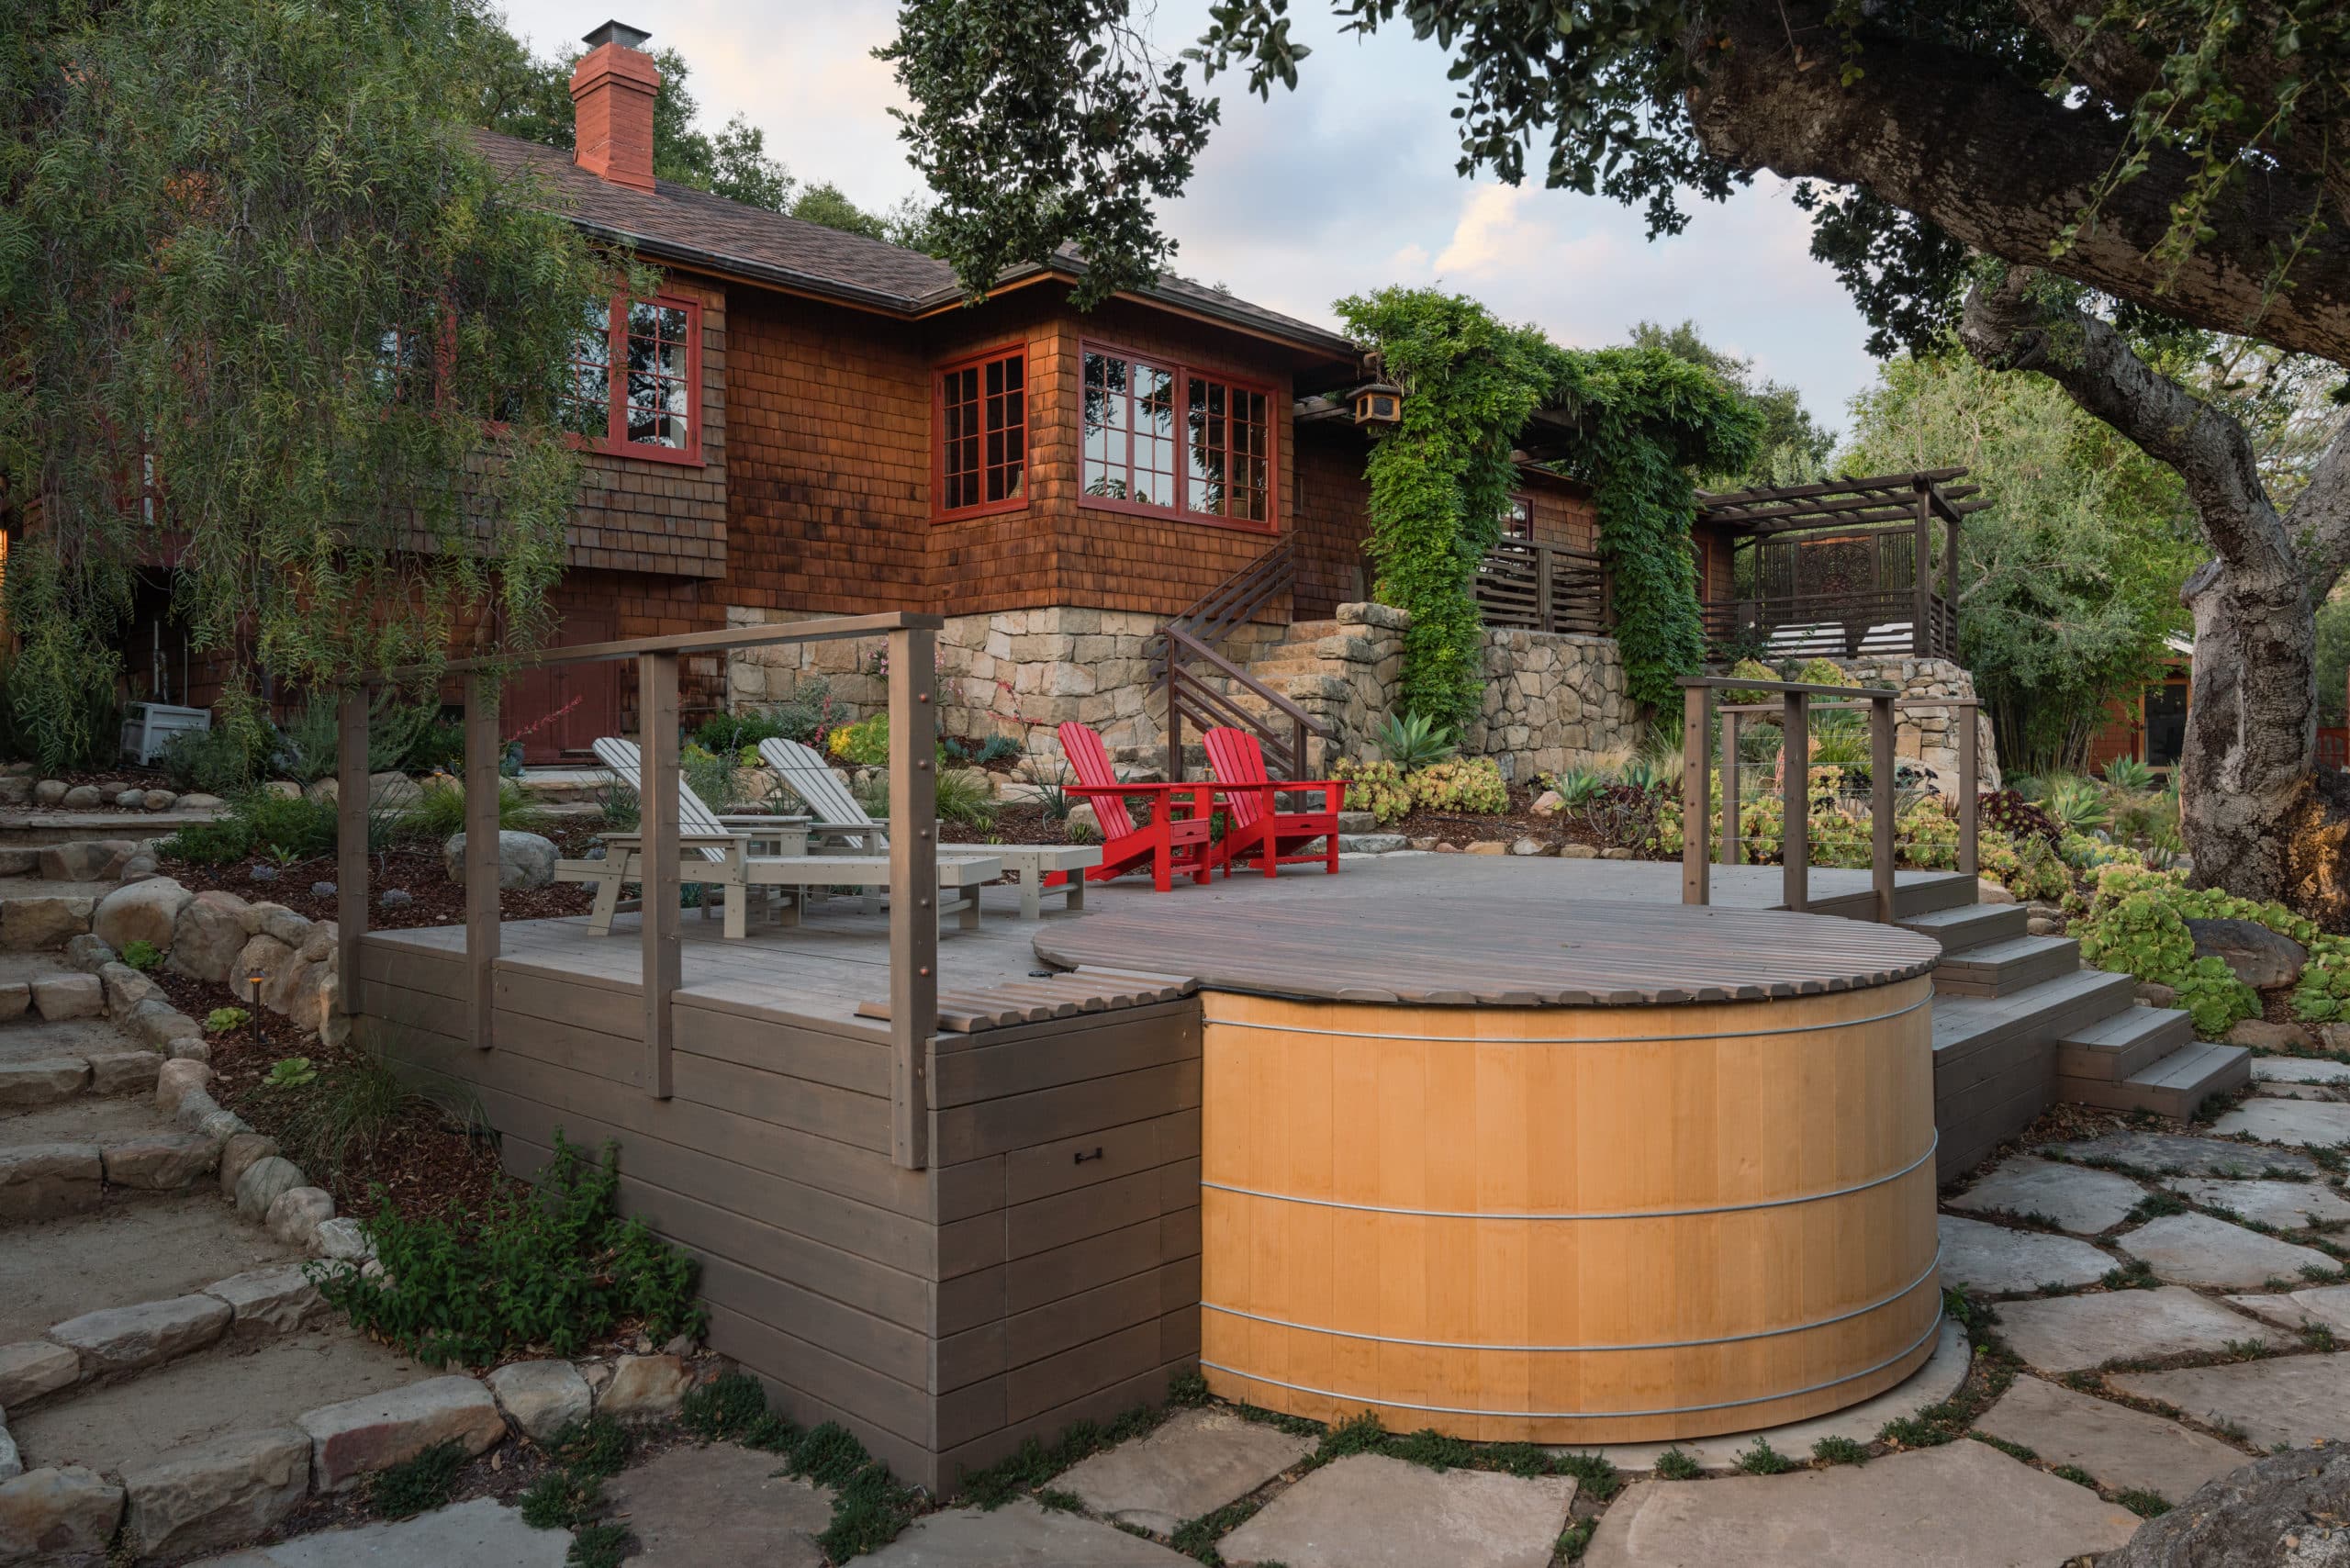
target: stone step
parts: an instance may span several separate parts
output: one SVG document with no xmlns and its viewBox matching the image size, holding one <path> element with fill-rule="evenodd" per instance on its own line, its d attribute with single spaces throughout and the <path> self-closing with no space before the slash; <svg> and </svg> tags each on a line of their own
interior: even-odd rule
<svg viewBox="0 0 2350 1568">
<path fill-rule="evenodd" d="M 2060 1077 L 2113 1081 L 2124 1081 L 2194 1041 L 2192 1016 L 2181 1010 L 2132 1006 L 2058 1037 L 2054 1068 Z"/>
<path fill-rule="evenodd" d="M 1997 941 L 1946 957 L 1934 972 L 1937 994 L 1953 996 L 2000 997 L 2009 995 L 2079 969 L 2079 943 L 2074 939 L 2048 936 L 2021 936 Z"/>
<path fill-rule="evenodd" d="M 2020 904 L 1997 905 L 1967 904 L 1907 916 L 1896 922 L 1905 929 L 1936 938 L 1947 957 L 1992 943 L 2027 935 L 2028 911 Z"/>
<path fill-rule="evenodd" d="M 2059 1075 L 2055 1085 L 2058 1098 L 2118 1110 L 2143 1110 L 2184 1120 L 2190 1118 L 2207 1097 L 2236 1088 L 2251 1081 L 2251 1055 L 2244 1047 L 2197 1041 L 2177 1048 L 2128 1079 L 2116 1081 Z"/>
<path fill-rule="evenodd" d="M 78 1093 L 73 1097 L 0 1114 L 0 1226 L 15 1226 L 96 1210 L 111 1187 L 163 1193 L 188 1187 L 216 1173 L 221 1147 L 216 1139 L 177 1126 L 161 1114 L 151 1096 L 107 1097 Z"/>
<path fill-rule="evenodd" d="M 52 1325 L 94 1310 L 184 1295 L 253 1270 L 298 1264 L 308 1257 L 303 1249 L 274 1238 L 265 1227 L 241 1216 L 213 1183 L 198 1183 L 169 1193 L 111 1188 L 95 1211 L 11 1230 L 0 1252 L 0 1348 L 41 1338 Z M 0 1406 L 15 1411 L 19 1402 L 0 1397 Z"/>
</svg>

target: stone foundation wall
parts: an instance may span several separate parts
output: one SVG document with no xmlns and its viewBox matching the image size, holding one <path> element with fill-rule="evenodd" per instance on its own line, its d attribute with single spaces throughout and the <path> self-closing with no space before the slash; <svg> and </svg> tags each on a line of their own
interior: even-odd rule
<svg viewBox="0 0 2350 1568">
<path fill-rule="evenodd" d="M 1897 711 L 1896 755 L 1915 761 L 1934 774 L 1939 790 L 1954 800 L 1963 787 L 1959 767 L 1960 725 L 1965 710 L 1923 707 Z M 1833 661 L 1866 684 L 1894 688 L 1904 700 L 1975 697 L 1970 672 L 1948 660 L 1902 655 Z M 1982 790 L 1999 789 L 2000 770 L 1990 717 L 1978 708 L 1975 712 Z"/>
</svg>

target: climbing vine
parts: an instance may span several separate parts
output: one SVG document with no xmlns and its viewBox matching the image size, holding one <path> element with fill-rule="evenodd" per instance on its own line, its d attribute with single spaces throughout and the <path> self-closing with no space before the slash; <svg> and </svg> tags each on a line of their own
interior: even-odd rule
<svg viewBox="0 0 2350 1568">
<path fill-rule="evenodd" d="M 1592 486 L 1597 509 L 1599 554 L 1611 568 L 1619 640 L 1632 697 L 1660 705 L 1673 696 L 1673 679 L 1697 667 L 1705 647 L 1686 536 L 1695 513 L 1694 470 L 1731 471 L 1752 461 L 1760 420 L 1749 404 L 1715 374 L 1657 349 L 1562 350 L 1533 328 L 1507 326 L 1465 296 L 1393 287 L 1337 303 L 1353 336 L 1379 350 L 1386 375 L 1404 390 L 1400 420 L 1375 442 L 1369 464 L 1371 554 L 1381 599 L 1410 612 L 1400 699 L 1405 711 L 1460 726 L 1478 713 L 1482 622 L 1473 598 L 1474 571 L 1496 543 L 1516 471 L 1510 456 L 1528 420 L 1538 407 L 1559 407 L 1578 421 L 1583 438 L 1559 468 Z"/>
</svg>

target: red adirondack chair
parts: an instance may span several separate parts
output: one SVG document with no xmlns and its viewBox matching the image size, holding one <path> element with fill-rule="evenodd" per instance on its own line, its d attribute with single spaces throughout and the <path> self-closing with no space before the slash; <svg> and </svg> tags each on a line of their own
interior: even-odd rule
<svg viewBox="0 0 2350 1568">
<path fill-rule="evenodd" d="M 1059 740 L 1077 780 L 1067 788 L 1092 803 L 1104 838 L 1102 862 L 1083 873 L 1091 880 L 1105 880 L 1147 866 L 1158 891 L 1170 891 L 1175 874 L 1189 875 L 1195 883 L 1205 883 L 1222 857 L 1222 847 L 1212 839 L 1211 825 L 1216 790 L 1213 784 L 1119 782 L 1098 733 L 1074 720 L 1058 726 Z M 1150 807 L 1148 820 L 1137 826 L 1126 801 L 1134 797 L 1147 798 Z M 1059 886 L 1068 873 L 1052 873 L 1044 879 L 1046 886 Z"/>
<path fill-rule="evenodd" d="M 1259 741 L 1253 734 L 1230 726 L 1208 729 L 1203 744 L 1228 815 L 1223 855 L 1228 879 L 1236 863 L 1254 855 L 1267 877 L 1276 876 L 1279 865 L 1322 862 L 1329 874 L 1338 869 L 1338 817 L 1343 808 L 1345 784 L 1343 780 L 1273 781 L 1269 778 Z M 1289 791 L 1316 791 L 1323 797 L 1319 809 L 1287 812 L 1279 808 L 1278 794 Z M 1316 839 L 1323 840 L 1323 850 L 1308 853 L 1293 853 Z"/>
</svg>

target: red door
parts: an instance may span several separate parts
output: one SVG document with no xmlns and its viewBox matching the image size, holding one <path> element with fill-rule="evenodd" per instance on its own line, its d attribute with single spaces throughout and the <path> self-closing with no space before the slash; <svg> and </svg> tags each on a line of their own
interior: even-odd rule
<svg viewBox="0 0 2350 1568">
<path fill-rule="evenodd" d="M 505 736 L 521 738 L 526 766 L 592 765 L 592 744 L 597 738 L 620 735 L 622 661 L 600 661 L 533 669 L 517 677 L 504 689 L 500 728 Z M 617 638 L 616 616 L 609 607 L 582 607 L 563 610 L 552 644 L 573 645 L 611 641 Z"/>
</svg>

